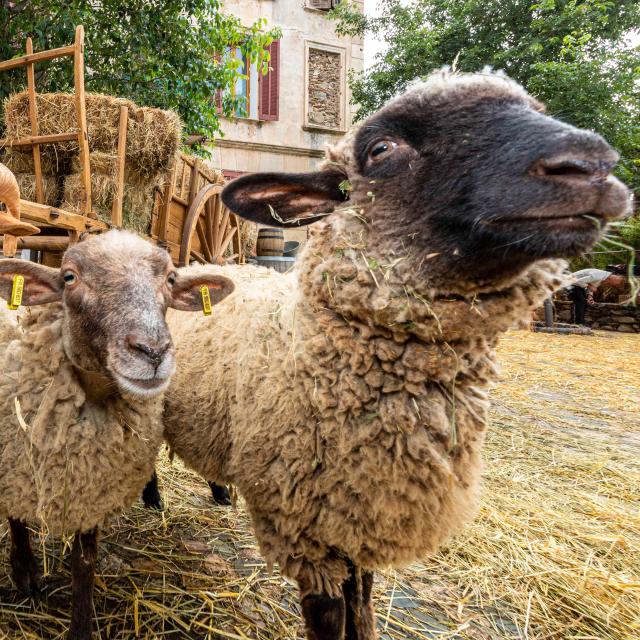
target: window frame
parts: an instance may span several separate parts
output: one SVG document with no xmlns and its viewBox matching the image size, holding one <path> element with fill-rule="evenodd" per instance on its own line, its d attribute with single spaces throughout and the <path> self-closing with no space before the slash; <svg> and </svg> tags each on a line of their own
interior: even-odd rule
<svg viewBox="0 0 640 640">
<path fill-rule="evenodd" d="M 305 40 L 304 61 L 305 65 L 304 76 L 304 102 L 303 129 L 311 131 L 325 131 L 339 133 L 346 133 L 346 104 L 347 98 L 346 75 L 346 47 L 341 47 L 311 40 Z M 329 127 L 312 123 L 309 120 L 309 75 L 310 71 L 309 64 L 309 53 L 311 49 L 340 54 L 340 121 L 337 127 Z"/>
<path fill-rule="evenodd" d="M 234 113 L 233 115 L 227 116 L 223 113 L 222 107 L 223 89 L 216 89 L 215 96 L 216 108 L 217 112 L 221 117 L 228 117 L 242 119 L 251 119 L 251 86 L 251 62 L 249 57 L 246 53 L 244 56 L 244 64 L 247 71 L 244 81 L 246 82 L 246 97 L 245 110 L 247 115 L 241 115 Z M 233 51 L 235 60 L 237 58 L 237 52 L 243 53 L 240 44 L 233 46 L 229 46 L 222 54 L 216 53 L 215 55 L 221 60 L 226 53 Z M 236 95 L 236 84 L 240 77 L 238 77 L 230 89 L 230 94 L 233 99 Z"/>
<path fill-rule="evenodd" d="M 334 8 L 340 4 L 342 0 L 330 0 L 330 7 L 325 8 L 321 7 L 316 7 L 311 4 L 312 0 L 305 0 L 304 7 L 307 10 L 322 13 L 326 13 Z"/>
</svg>

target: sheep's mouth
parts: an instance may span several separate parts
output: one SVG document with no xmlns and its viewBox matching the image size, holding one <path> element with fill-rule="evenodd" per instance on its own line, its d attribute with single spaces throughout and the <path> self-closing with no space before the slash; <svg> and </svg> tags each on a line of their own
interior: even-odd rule
<svg viewBox="0 0 640 640">
<path fill-rule="evenodd" d="M 168 377 L 163 378 L 159 377 L 148 378 L 142 379 L 129 377 L 120 373 L 114 372 L 114 378 L 121 389 L 134 395 L 145 396 L 149 396 L 156 395 L 164 390 L 168 387 L 170 380 Z"/>
<path fill-rule="evenodd" d="M 564 229 L 590 229 L 601 230 L 606 224 L 608 220 L 607 216 L 600 213 L 592 212 L 584 212 L 584 213 L 557 215 L 545 215 L 504 217 L 492 220 L 489 224 L 505 224 L 535 226 L 551 228 L 558 231 Z"/>
</svg>

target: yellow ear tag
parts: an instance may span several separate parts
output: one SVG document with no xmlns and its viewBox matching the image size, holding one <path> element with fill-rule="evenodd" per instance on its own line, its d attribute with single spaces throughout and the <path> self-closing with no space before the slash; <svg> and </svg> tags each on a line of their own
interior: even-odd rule
<svg viewBox="0 0 640 640">
<path fill-rule="evenodd" d="M 17 310 L 21 306 L 22 302 L 22 298 L 24 287 L 24 276 L 20 275 L 15 275 L 13 279 L 13 283 L 12 288 L 10 299 L 7 304 L 8 308 L 12 310 Z"/>
<path fill-rule="evenodd" d="M 200 288 L 203 308 L 203 312 L 206 317 L 212 314 L 212 307 L 209 289 L 205 284 Z"/>
</svg>

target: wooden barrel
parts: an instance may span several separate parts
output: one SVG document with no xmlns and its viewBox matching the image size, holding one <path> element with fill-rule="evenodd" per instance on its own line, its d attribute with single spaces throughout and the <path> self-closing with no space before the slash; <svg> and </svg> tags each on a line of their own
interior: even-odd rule
<svg viewBox="0 0 640 640">
<path fill-rule="evenodd" d="M 283 256 L 284 242 L 283 230 L 278 228 L 263 228 L 259 230 L 256 246 L 256 255 L 261 256 Z"/>
</svg>

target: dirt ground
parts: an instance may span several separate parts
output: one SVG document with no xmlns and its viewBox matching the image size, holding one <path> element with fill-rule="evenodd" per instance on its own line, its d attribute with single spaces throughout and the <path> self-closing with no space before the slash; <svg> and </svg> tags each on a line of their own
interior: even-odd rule
<svg viewBox="0 0 640 640">
<path fill-rule="evenodd" d="M 640 336 L 600 333 L 595 336 L 557 336 L 518 331 L 507 334 L 499 347 L 504 379 L 493 393 L 493 406 L 487 444 L 483 503 L 478 518 L 440 553 L 402 570 L 390 570 L 376 577 L 375 599 L 380 637 L 385 640 L 436 638 L 483 639 L 520 638 L 534 639 L 629 640 L 640 638 Z M 176 461 L 172 465 L 164 455 L 159 466 L 166 510 L 163 514 L 135 506 L 102 536 L 95 603 L 99 639 L 166 638 L 290 640 L 302 637 L 295 588 L 263 564 L 241 503 L 236 509 L 212 506 L 206 484 Z M 8 573 L 8 536 L 5 524 L 0 526 L 0 638 L 62 639 L 68 624 L 69 586 L 69 548 L 65 541 L 37 541 L 46 572 L 45 593 L 33 603 L 15 594 Z"/>
</svg>

